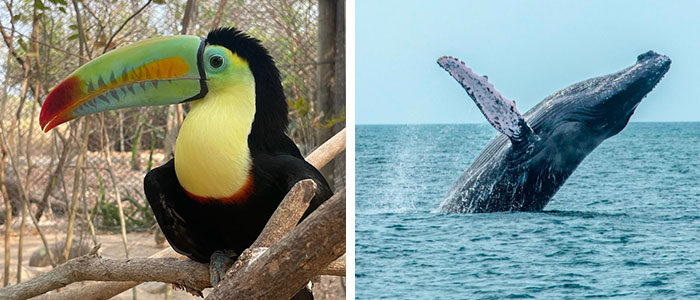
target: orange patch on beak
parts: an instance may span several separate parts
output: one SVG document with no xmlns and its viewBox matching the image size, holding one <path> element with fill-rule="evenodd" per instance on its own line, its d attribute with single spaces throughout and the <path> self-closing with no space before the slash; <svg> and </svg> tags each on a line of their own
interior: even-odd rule
<svg viewBox="0 0 700 300">
<path fill-rule="evenodd" d="M 122 75 L 108 82 L 99 82 L 88 89 L 86 82 L 74 75 L 66 79 L 53 89 L 46 99 L 42 107 L 40 115 L 40 124 L 44 131 L 47 132 L 58 125 L 76 118 L 71 112 L 89 100 L 119 88 L 127 86 L 149 82 L 156 84 L 158 80 L 168 80 L 177 79 L 189 72 L 190 66 L 183 58 L 175 56 L 161 59 L 150 62 L 137 67 L 130 71 L 123 70 Z M 107 76 L 97 76 L 101 80 Z"/>
<path fill-rule="evenodd" d="M 115 82 L 115 84 L 119 84 L 125 81 L 130 84 L 137 82 L 142 82 L 154 80 L 164 80 L 172 78 L 176 78 L 185 74 L 188 73 L 190 67 L 186 61 L 180 57 L 169 57 L 148 63 L 138 67 L 118 78 Z"/>
</svg>

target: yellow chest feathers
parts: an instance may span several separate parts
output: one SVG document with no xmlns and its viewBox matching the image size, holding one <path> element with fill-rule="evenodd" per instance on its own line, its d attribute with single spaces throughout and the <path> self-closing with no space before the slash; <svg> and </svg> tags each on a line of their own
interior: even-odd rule
<svg viewBox="0 0 700 300">
<path fill-rule="evenodd" d="M 214 93 L 210 88 L 210 93 L 203 99 L 193 101 L 191 109 L 184 121 L 178 135 L 175 148 L 175 168 L 177 177 L 182 187 L 190 194 L 203 198 L 223 199 L 233 196 L 247 184 L 252 164 L 247 139 L 250 132 L 255 113 L 255 95 L 254 84 L 233 85 L 228 88 L 218 87 Z"/>
</svg>

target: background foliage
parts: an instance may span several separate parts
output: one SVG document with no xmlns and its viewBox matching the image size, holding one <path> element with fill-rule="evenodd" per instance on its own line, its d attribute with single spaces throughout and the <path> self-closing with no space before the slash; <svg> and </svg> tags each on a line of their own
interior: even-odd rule
<svg viewBox="0 0 700 300">
<path fill-rule="evenodd" d="M 26 223 L 33 222 L 49 223 L 66 232 L 66 240 L 70 242 L 75 227 L 83 234 L 103 230 L 150 230 L 155 228 L 155 221 L 143 195 L 142 179 L 146 172 L 170 159 L 179 124 L 186 115 L 188 106 L 136 108 L 103 113 L 71 122 L 43 134 L 38 124 L 38 114 L 44 99 L 53 86 L 82 64 L 114 48 L 156 36 L 183 34 L 205 36 L 212 29 L 221 26 L 234 26 L 261 40 L 274 57 L 282 75 L 284 88 L 290 107 L 290 126 L 288 132 L 305 155 L 327 138 L 316 133 L 325 130 L 339 131 L 344 125 L 344 97 L 336 97 L 330 109 L 319 109 L 322 100 L 318 95 L 318 86 L 332 84 L 334 77 L 320 83 L 318 73 L 320 66 L 344 65 L 344 57 L 327 60 L 319 60 L 319 2 L 306 0 L 257 1 L 247 0 L 218 1 L 110 0 L 87 1 L 49 0 L 5 0 L 0 11 L 0 30 L 3 42 L 0 52 L 0 143 L 2 150 L 0 169 L 0 183 L 3 201 L 0 223 L 20 223 L 20 236 Z M 344 48 L 344 33 L 335 40 Z M 334 181 L 344 185 L 344 175 Z M 6 226 L 5 236 L 9 237 L 10 227 Z M 29 200 L 30 206 L 24 206 L 24 199 Z"/>
</svg>

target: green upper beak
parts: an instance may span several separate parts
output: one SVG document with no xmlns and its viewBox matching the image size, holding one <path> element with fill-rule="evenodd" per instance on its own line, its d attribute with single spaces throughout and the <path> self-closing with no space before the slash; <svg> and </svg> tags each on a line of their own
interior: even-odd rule
<svg viewBox="0 0 700 300">
<path fill-rule="evenodd" d="M 194 36 L 173 36 L 150 39 L 114 50 L 97 58 L 82 66 L 57 85 L 50 93 L 43 104 L 39 119 L 42 129 L 46 132 L 58 125 L 81 116 L 103 111 L 129 107 L 161 105 L 179 103 L 204 97 L 207 92 L 206 75 L 202 62 L 202 57 L 205 45 L 204 39 Z"/>
</svg>

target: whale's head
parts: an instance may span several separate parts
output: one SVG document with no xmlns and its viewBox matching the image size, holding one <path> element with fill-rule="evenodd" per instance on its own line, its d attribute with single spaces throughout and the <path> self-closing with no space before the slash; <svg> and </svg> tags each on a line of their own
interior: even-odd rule
<svg viewBox="0 0 700 300">
<path fill-rule="evenodd" d="M 630 118 L 641 101 L 658 83 L 670 68 L 671 60 L 668 56 L 662 55 L 651 50 L 638 56 L 635 64 L 616 73 L 593 78 L 574 84 L 551 95 L 543 101 L 532 111 L 531 118 L 534 123 L 540 123 L 538 119 L 558 119 L 559 122 L 550 122 L 549 125 L 553 125 L 576 128 L 577 134 L 597 135 L 604 139 L 619 133 L 627 124 Z M 545 126 L 541 130 L 547 131 L 556 129 L 551 126 Z"/>
<path fill-rule="evenodd" d="M 593 89 L 590 99 L 582 101 L 582 109 L 590 109 L 593 114 L 600 117 L 594 118 L 597 125 L 593 128 L 605 133 L 608 137 L 619 133 L 627 124 L 630 118 L 641 101 L 658 83 L 670 68 L 671 62 L 670 57 L 649 51 L 638 56 L 635 64 L 619 72 L 610 75 L 592 79 L 590 85 Z"/>
<path fill-rule="evenodd" d="M 561 169 L 574 170 L 569 166 L 576 166 L 604 140 L 619 133 L 627 124 L 631 116 L 641 101 L 657 84 L 670 68 L 671 61 L 669 57 L 650 51 L 638 56 L 635 64 L 616 73 L 589 79 L 569 86 L 551 95 L 525 114 L 525 118 L 541 139 L 532 155 L 534 161 L 548 160 L 555 166 L 561 166 Z"/>
</svg>

